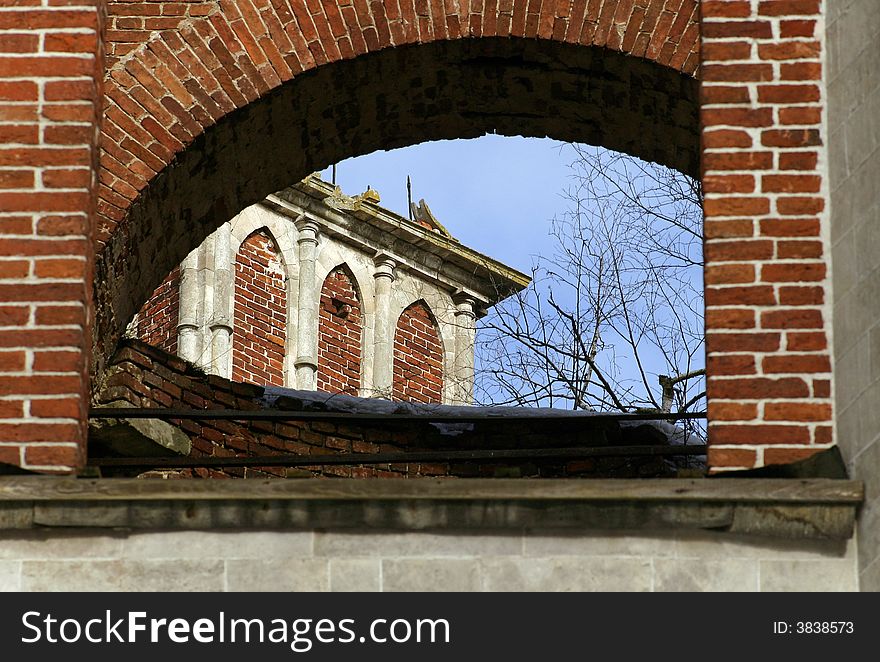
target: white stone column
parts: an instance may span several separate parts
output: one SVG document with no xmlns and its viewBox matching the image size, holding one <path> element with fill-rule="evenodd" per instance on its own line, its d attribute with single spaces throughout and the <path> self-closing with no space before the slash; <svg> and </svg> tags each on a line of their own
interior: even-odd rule
<svg viewBox="0 0 880 662">
<path fill-rule="evenodd" d="M 475 337 L 475 300 L 465 295 L 458 295 L 454 300 L 456 306 L 455 317 L 455 330 L 454 381 L 454 404 L 463 405 L 473 405 L 475 372 L 474 363 Z"/>
<path fill-rule="evenodd" d="M 211 355 L 210 372 L 231 379 L 232 353 L 233 307 L 234 273 L 231 243 L 231 223 L 225 223 L 213 234 L 214 251 L 213 313 L 209 323 L 211 338 Z"/>
<path fill-rule="evenodd" d="M 393 382 L 393 341 L 395 321 L 391 319 L 391 297 L 392 285 L 395 279 L 394 269 L 396 265 L 395 261 L 385 255 L 380 255 L 375 258 L 376 268 L 374 273 L 375 285 L 375 304 L 373 358 L 373 387 L 370 396 L 391 399 Z"/>
<path fill-rule="evenodd" d="M 296 374 L 296 388 L 306 390 L 315 390 L 317 386 L 317 363 L 319 304 L 319 296 L 315 265 L 319 233 L 319 226 L 314 220 L 304 219 L 297 223 L 298 235 L 299 286 L 297 324 L 297 356 L 295 364 Z"/>
<path fill-rule="evenodd" d="M 180 357 L 193 363 L 201 362 L 203 345 L 201 329 L 201 316 L 202 300 L 200 282 L 200 266 L 199 261 L 201 246 L 191 252 L 183 261 L 180 266 L 179 311 L 179 319 L 177 327 L 178 335 L 178 353 Z"/>
</svg>

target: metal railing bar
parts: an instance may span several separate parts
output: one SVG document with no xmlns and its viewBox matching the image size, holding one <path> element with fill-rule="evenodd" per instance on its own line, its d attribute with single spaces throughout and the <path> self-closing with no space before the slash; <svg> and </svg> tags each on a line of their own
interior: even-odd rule
<svg viewBox="0 0 880 662">
<path fill-rule="evenodd" d="M 632 445 L 628 446 L 570 448 L 491 450 L 405 452 L 368 454 L 364 453 L 347 453 L 320 455 L 285 454 L 268 456 L 230 457 L 109 457 L 89 458 L 88 465 L 98 467 L 142 467 L 165 468 L 301 466 L 358 464 L 395 464 L 429 462 L 520 460 L 537 459 L 575 459 L 597 457 L 693 456 L 707 454 L 707 445 L 680 445 L 676 446 L 656 445 Z"/>
<path fill-rule="evenodd" d="M 573 411 L 562 414 L 534 414 L 512 415 L 508 413 L 502 415 L 485 412 L 463 415 L 421 413 L 415 414 L 396 414 L 278 410 L 205 409 L 123 408 L 90 408 L 89 419 L 141 419 L 145 418 L 166 419 L 231 420 L 256 421 L 319 420 L 337 420 L 357 422 L 395 422 L 466 423 L 488 421 L 502 422 L 509 421 L 554 421 L 565 422 L 577 419 L 584 421 L 644 421 L 705 419 L 708 415 L 704 412 L 666 413 L 635 413 L 587 412 Z"/>
</svg>

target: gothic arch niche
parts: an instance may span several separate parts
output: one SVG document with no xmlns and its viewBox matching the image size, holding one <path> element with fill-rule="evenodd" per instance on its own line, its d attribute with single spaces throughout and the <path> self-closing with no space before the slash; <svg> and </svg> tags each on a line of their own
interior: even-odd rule
<svg viewBox="0 0 880 662">
<path fill-rule="evenodd" d="M 443 345 L 435 316 L 424 300 L 418 300 L 406 308 L 398 319 L 395 329 L 393 349 L 393 377 L 392 400 L 436 404 L 443 402 L 444 384 L 444 356 Z"/>
<path fill-rule="evenodd" d="M 345 263 L 333 269 L 326 277 L 321 288 L 319 303 L 317 389 L 321 391 L 358 396 L 362 384 L 364 324 L 360 293 L 354 275 Z"/>
<path fill-rule="evenodd" d="M 232 340 L 233 355 L 232 368 L 232 380 L 263 385 L 283 386 L 287 329 L 287 310 L 286 279 L 284 264 L 274 238 L 267 228 L 263 227 L 250 234 L 241 244 L 235 258 L 234 279 L 234 318 Z"/>
</svg>

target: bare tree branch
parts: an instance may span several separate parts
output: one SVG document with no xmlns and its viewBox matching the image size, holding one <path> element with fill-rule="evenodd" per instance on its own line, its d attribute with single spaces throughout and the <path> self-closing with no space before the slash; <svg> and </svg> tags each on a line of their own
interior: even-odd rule
<svg viewBox="0 0 880 662">
<path fill-rule="evenodd" d="M 526 406 L 561 406 L 578 409 L 686 411 L 705 397 L 703 294 L 702 277 L 702 192 L 699 182 L 660 166 L 598 148 L 572 144 L 571 183 L 563 195 L 571 203 L 567 211 L 551 220 L 549 232 L 555 241 L 553 253 L 535 258 L 532 286 L 494 307 L 478 326 L 477 396 L 485 404 L 516 404 Z"/>
</svg>

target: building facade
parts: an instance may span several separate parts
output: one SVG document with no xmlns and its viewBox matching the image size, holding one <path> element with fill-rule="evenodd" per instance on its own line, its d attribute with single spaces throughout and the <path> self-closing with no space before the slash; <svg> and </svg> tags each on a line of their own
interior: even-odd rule
<svg viewBox="0 0 880 662">
<path fill-rule="evenodd" d="M 698 534 L 662 513 L 650 522 L 663 531 L 634 532 L 602 495 L 590 497 L 602 521 L 549 519 L 546 514 L 576 512 L 577 504 L 554 493 L 532 502 L 549 525 L 576 525 L 563 535 L 511 518 L 500 535 L 464 534 L 438 509 L 439 535 L 414 532 L 408 488 L 400 488 L 395 533 L 375 531 L 385 481 L 361 481 L 362 528 L 338 532 L 331 508 L 312 521 L 296 481 L 277 481 L 266 490 L 289 491 L 278 508 L 247 508 L 254 487 L 213 480 L 211 489 L 236 503 L 221 513 L 190 484 L 177 488 L 182 507 L 146 512 L 139 496 L 107 495 L 87 480 L 58 479 L 66 496 L 48 499 L 40 486 L 4 481 L 6 539 L 20 536 L 0 564 L 3 585 L 15 588 L 251 587 L 387 588 L 601 587 L 788 590 L 880 588 L 880 463 L 878 305 L 877 199 L 880 17 L 874 0 L 629 0 L 448 4 L 444 6 L 378 2 L 356 7 L 330 0 L 306 11 L 300 2 L 256 6 L 248 0 L 179 2 L 75 0 L 63 5 L 30 4 L 5 11 L 4 29 L 12 33 L 0 67 L 3 120 L 0 212 L 2 239 L 2 461 L 36 472 L 78 473 L 87 462 L 88 406 L 129 320 L 171 269 L 237 212 L 320 167 L 360 154 L 433 140 L 497 134 L 555 137 L 623 151 L 701 177 L 705 192 L 709 461 L 714 469 L 732 471 L 802 458 L 837 444 L 867 497 L 859 512 L 858 534 L 814 544 L 791 536 L 770 540 L 749 527 L 757 514 L 773 512 L 793 487 L 750 481 L 726 502 L 721 495 L 734 479 L 670 486 L 664 500 L 706 489 L 706 512 L 719 517 Z M 454 497 L 480 513 L 522 514 L 518 500 L 538 481 L 520 481 L 489 508 L 474 491 Z M 803 494 L 827 516 L 860 500 L 856 492 L 843 499 Z M 84 537 L 37 530 L 21 535 L 8 530 L 52 526 L 86 526 Z M 274 552 L 267 544 L 277 530 L 294 524 L 302 530 L 280 534 Z M 147 527 L 143 534 L 109 532 L 125 526 Z M 198 532 L 169 535 L 170 522 Z M 203 531 L 229 522 L 229 536 Z M 154 486 L 159 502 L 173 490 Z"/>
<path fill-rule="evenodd" d="M 241 212 L 214 232 L 171 273 L 146 302 L 129 327 L 130 334 L 202 367 L 205 371 L 235 381 L 423 403 L 471 404 L 473 398 L 475 319 L 490 306 L 527 285 L 530 278 L 457 242 L 436 219 L 424 202 L 412 208 L 413 221 L 378 206 L 378 195 L 373 189 L 352 198 L 315 175 Z"/>
</svg>

